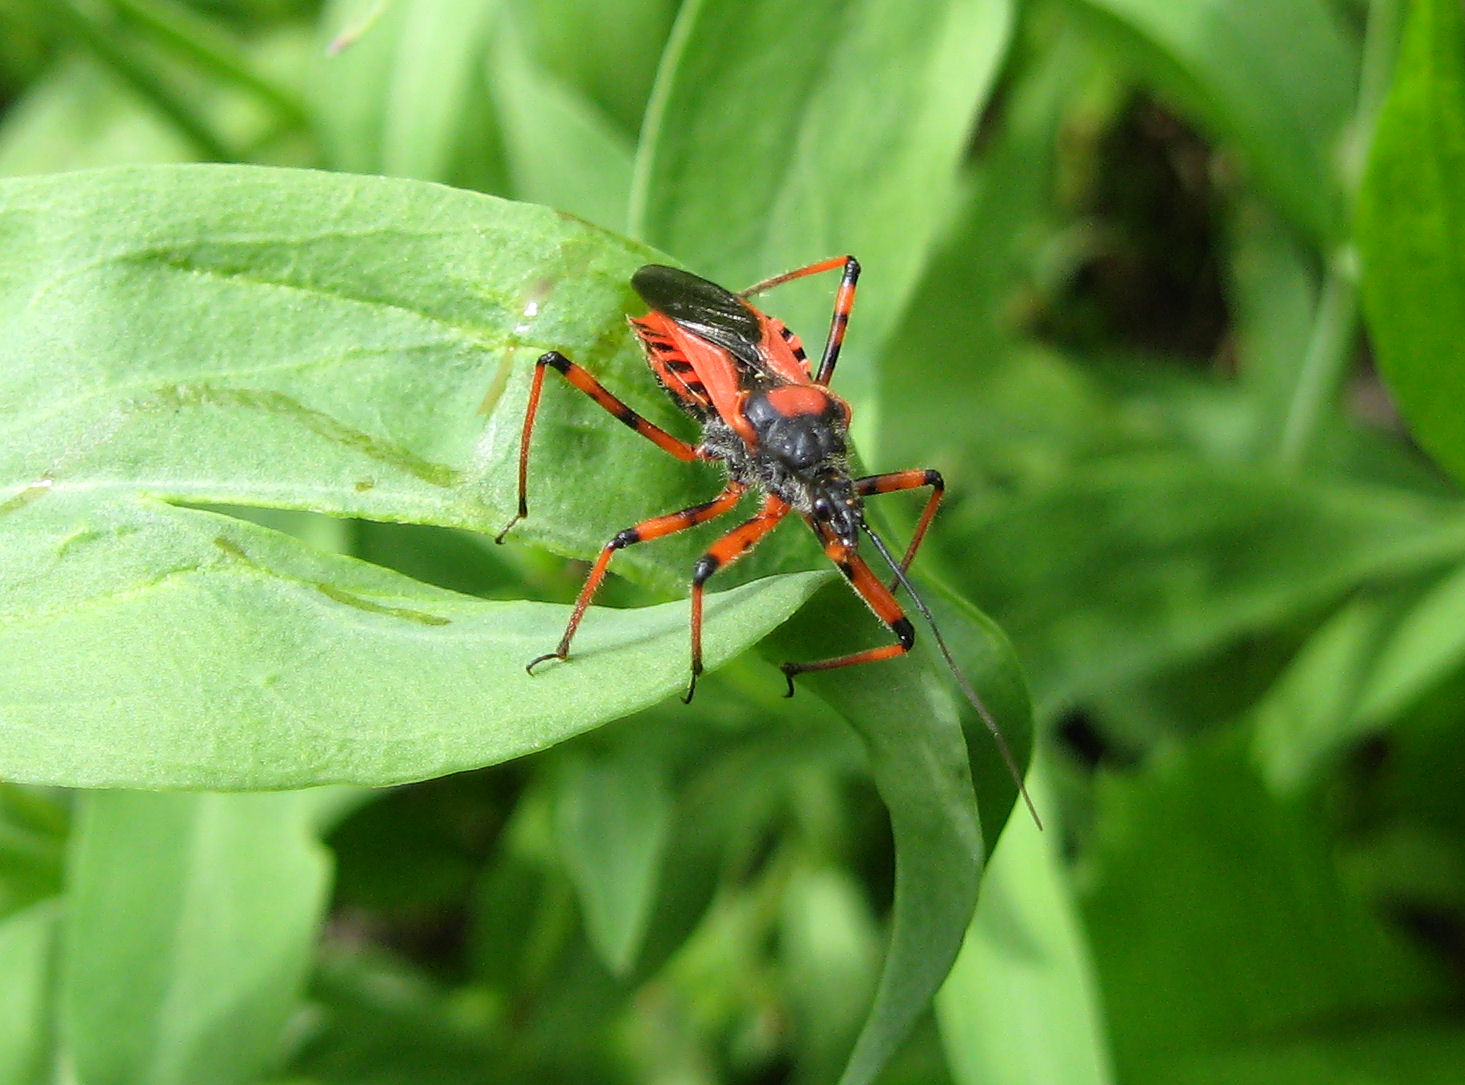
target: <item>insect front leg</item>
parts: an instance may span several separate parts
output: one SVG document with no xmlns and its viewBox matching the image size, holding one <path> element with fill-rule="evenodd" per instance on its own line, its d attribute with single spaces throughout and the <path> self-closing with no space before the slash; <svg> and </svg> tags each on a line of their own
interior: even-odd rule
<svg viewBox="0 0 1465 1085">
<path fill-rule="evenodd" d="M 913 469 L 904 471 L 864 477 L 853 481 L 854 492 L 862 497 L 930 486 L 932 491 L 900 565 L 902 573 L 909 568 L 944 495 L 944 482 L 939 472 L 931 469 Z M 895 590 L 896 584 L 891 584 L 891 591 Z"/>
<path fill-rule="evenodd" d="M 653 518 L 619 532 L 605 545 L 590 572 L 577 599 L 563 635 L 555 651 L 536 657 L 525 668 L 532 673 L 535 666 L 550 659 L 566 660 L 574 634 L 605 575 L 610 561 L 615 552 L 628 546 L 673 534 L 710 520 L 732 509 L 746 491 L 746 485 L 730 481 L 720 494 L 710 501 L 669 514 Z"/>
<path fill-rule="evenodd" d="M 854 549 L 834 539 L 826 539 L 825 552 L 836 564 L 855 590 L 897 638 L 896 643 L 871 648 L 828 659 L 804 662 L 785 662 L 780 667 L 788 682 L 787 696 L 792 696 L 794 691 L 793 677 L 800 673 L 833 669 L 886 659 L 905 654 L 912 648 L 915 639 L 914 628 L 890 590 L 879 579 Z"/>
<path fill-rule="evenodd" d="M 680 460 L 691 461 L 704 458 L 697 447 L 678 438 L 645 419 L 603 386 L 592 374 L 557 351 L 548 351 L 537 360 L 522 432 L 518 469 L 518 499 L 517 512 L 496 537 L 496 543 L 502 543 L 509 530 L 527 515 L 527 470 L 531 436 L 540 401 L 546 367 L 552 368 L 563 374 L 571 384 L 589 396 L 604 409 L 624 424 Z"/>
</svg>

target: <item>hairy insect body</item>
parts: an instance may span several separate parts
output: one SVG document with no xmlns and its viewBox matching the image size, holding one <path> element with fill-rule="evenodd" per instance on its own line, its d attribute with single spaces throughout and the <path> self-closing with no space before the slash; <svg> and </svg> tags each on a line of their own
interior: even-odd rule
<svg viewBox="0 0 1465 1085">
<path fill-rule="evenodd" d="M 631 320 L 655 377 L 677 405 L 704 426 L 699 450 L 705 458 L 722 462 L 731 481 L 780 500 L 851 547 L 857 544 L 863 518 L 863 504 L 855 493 L 846 450 L 850 411 L 844 400 L 813 381 L 803 346 L 781 322 L 757 313 L 741 297 L 687 273 L 653 266 L 642 270 L 633 282 L 654 309 L 645 318 Z M 695 283 L 699 321 L 694 332 L 658 307 L 670 289 L 687 293 L 689 280 Z M 736 359 L 736 366 L 697 364 L 710 342 Z"/>
<path fill-rule="evenodd" d="M 739 294 L 678 269 L 650 264 L 636 271 L 631 284 L 651 310 L 631 322 L 655 378 L 676 404 L 703 427 L 699 444 L 690 444 L 642 417 L 588 372 L 557 351 L 546 352 L 536 363 L 520 444 L 518 510 L 497 540 L 527 514 L 527 472 L 531 435 L 547 369 L 554 369 L 623 424 L 678 459 L 720 461 L 728 477 L 722 491 L 712 499 L 626 527 L 608 541 L 589 572 L 557 648 L 529 662 L 529 671 L 546 660 L 567 660 L 574 635 L 617 551 L 706 523 L 733 510 L 750 490 L 763 496 L 758 513 L 714 542 L 693 565 L 691 589 L 691 681 L 683 699 L 690 701 L 702 668 L 702 619 L 705 582 L 750 550 L 791 512 L 797 512 L 813 530 L 826 554 L 896 640 L 827 659 L 781 664 L 792 696 L 794 675 L 890 659 L 907 653 L 915 642 L 915 631 L 894 593 L 903 589 L 928 623 L 936 645 L 966 697 L 989 727 L 1025 799 L 1020 770 L 995 722 L 955 662 L 928 608 L 905 575 L 940 503 L 945 483 L 934 469 L 914 469 L 856 478 L 851 475 L 848 448 L 850 408 L 828 387 L 838 359 L 860 269 L 852 256 L 822 261 L 764 281 Z M 817 369 L 812 368 L 800 341 L 783 323 L 751 306 L 747 297 L 793 279 L 836 269 L 843 269 L 827 341 Z M 863 497 L 921 488 L 931 492 L 903 558 L 897 559 L 865 522 Z M 858 551 L 866 537 L 895 576 L 889 586 L 869 567 Z"/>
</svg>

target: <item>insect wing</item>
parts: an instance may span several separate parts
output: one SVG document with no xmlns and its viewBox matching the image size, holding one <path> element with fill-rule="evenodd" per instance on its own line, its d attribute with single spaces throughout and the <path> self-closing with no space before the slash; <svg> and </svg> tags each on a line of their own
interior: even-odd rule
<svg viewBox="0 0 1465 1085">
<path fill-rule="evenodd" d="M 647 265 L 636 271 L 631 284 L 650 307 L 694 335 L 730 353 L 737 361 L 762 369 L 764 363 L 760 347 L 766 333 L 757 312 L 742 299 L 718 285 L 679 269 L 658 265 Z"/>
</svg>

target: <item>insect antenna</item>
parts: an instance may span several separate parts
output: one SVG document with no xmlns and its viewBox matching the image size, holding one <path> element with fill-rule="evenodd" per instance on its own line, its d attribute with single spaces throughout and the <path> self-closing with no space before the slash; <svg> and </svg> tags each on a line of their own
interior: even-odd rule
<svg viewBox="0 0 1465 1085">
<path fill-rule="evenodd" d="M 939 650 L 962 692 L 981 718 L 993 738 L 1035 824 L 1041 830 L 1043 825 L 1025 785 L 1022 773 L 998 724 L 957 664 L 938 627 L 933 615 L 882 540 L 867 524 L 861 523 L 862 527 L 928 624 Z"/>
</svg>

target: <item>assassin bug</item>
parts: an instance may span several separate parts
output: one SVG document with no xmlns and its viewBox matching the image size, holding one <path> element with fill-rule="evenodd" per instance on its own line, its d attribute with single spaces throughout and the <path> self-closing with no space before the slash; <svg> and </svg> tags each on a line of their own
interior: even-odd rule
<svg viewBox="0 0 1465 1085">
<path fill-rule="evenodd" d="M 997 724 L 955 662 L 929 610 L 905 575 L 942 499 L 945 484 L 937 471 L 923 468 L 852 478 L 846 445 L 851 408 L 829 388 L 853 305 L 860 266 L 853 256 L 840 256 L 792 270 L 735 293 L 687 272 L 662 265 L 643 265 L 630 283 L 651 311 L 630 321 L 654 375 L 676 404 L 703 427 L 699 445 L 685 442 L 640 416 L 586 371 L 556 350 L 543 354 L 536 362 L 522 433 L 518 469 L 518 509 L 496 541 L 527 515 L 527 471 L 531 437 L 547 369 L 553 368 L 618 420 L 681 461 L 719 461 L 726 471 L 726 485 L 714 499 L 625 528 L 607 541 L 588 575 L 557 648 L 530 661 L 528 671 L 551 659 L 563 660 L 616 551 L 696 526 L 731 511 L 750 489 L 763 496 L 758 514 L 716 541 L 693 566 L 691 590 L 691 679 L 683 701 L 690 702 L 703 667 L 701 644 L 704 585 L 711 576 L 749 551 L 791 511 L 799 513 L 813 530 L 826 553 L 897 641 L 823 660 L 781 664 L 792 697 L 795 675 L 888 659 L 910 651 L 916 632 L 893 593 L 903 587 L 929 626 L 939 650 L 957 682 L 990 731 L 1035 821 L 1038 817 L 1014 759 Z M 746 299 L 785 282 L 843 268 L 822 358 L 814 371 L 798 338 L 780 321 L 758 310 Z M 863 497 L 920 488 L 931 492 L 903 558 L 897 561 L 863 516 Z M 857 552 L 863 534 L 895 574 L 888 588 Z"/>
</svg>

